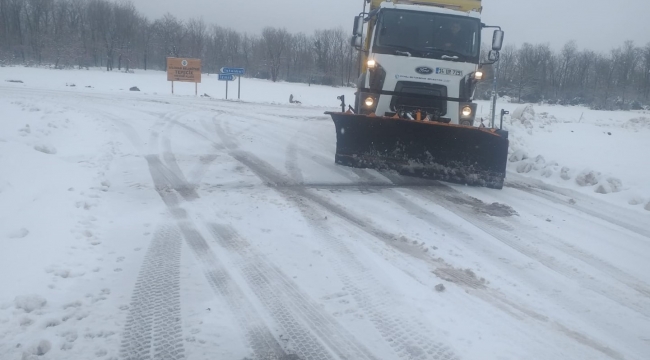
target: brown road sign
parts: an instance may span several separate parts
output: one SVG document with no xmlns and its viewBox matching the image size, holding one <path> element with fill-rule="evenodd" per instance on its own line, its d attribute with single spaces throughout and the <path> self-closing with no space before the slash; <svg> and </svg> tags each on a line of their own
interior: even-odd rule
<svg viewBox="0 0 650 360">
<path fill-rule="evenodd" d="M 190 82 L 201 83 L 201 59 L 195 59 L 173 58 L 167 58 L 167 73 L 168 81 Z"/>
</svg>

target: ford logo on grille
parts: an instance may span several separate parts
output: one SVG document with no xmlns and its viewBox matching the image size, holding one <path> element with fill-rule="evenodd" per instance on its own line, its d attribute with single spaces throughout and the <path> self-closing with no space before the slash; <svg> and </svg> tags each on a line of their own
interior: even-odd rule
<svg viewBox="0 0 650 360">
<path fill-rule="evenodd" d="M 428 75 L 433 73 L 433 69 L 428 67 L 422 66 L 420 67 L 418 67 L 415 69 L 417 73 L 425 75 Z"/>
</svg>

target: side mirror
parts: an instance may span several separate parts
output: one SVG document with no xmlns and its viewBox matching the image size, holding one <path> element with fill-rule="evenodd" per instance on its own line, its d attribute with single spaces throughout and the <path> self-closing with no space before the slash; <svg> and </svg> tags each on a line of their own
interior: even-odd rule
<svg viewBox="0 0 650 360">
<path fill-rule="evenodd" d="M 488 59 L 492 64 L 497 62 L 498 60 L 499 62 L 500 55 L 498 51 L 493 50 L 488 53 Z"/>
<path fill-rule="evenodd" d="M 497 51 L 497 52 L 501 50 L 503 45 L 504 35 L 504 31 L 500 30 L 495 30 L 494 32 L 492 44 L 492 50 Z"/>
<path fill-rule="evenodd" d="M 363 32 L 364 20 L 363 16 L 356 16 L 354 20 L 353 33 L 354 36 L 361 36 Z"/>
<path fill-rule="evenodd" d="M 360 49 L 362 45 L 362 38 L 359 36 L 353 36 L 351 39 L 351 46 L 355 48 Z"/>
</svg>

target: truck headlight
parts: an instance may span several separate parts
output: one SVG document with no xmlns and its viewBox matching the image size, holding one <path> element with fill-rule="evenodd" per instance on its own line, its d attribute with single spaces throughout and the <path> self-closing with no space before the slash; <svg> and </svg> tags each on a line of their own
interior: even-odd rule
<svg viewBox="0 0 650 360">
<path fill-rule="evenodd" d="M 372 69 L 373 68 L 376 66 L 376 61 L 372 59 L 371 59 L 367 61 L 367 64 L 368 68 Z"/>
<path fill-rule="evenodd" d="M 461 113 L 463 117 L 468 117 L 472 115 L 472 108 L 469 106 L 465 106 L 464 108 L 463 106 Z"/>
<path fill-rule="evenodd" d="M 477 80 L 482 80 L 482 79 L 484 75 L 485 74 L 481 71 L 479 70 L 474 73 L 474 78 Z"/>
<path fill-rule="evenodd" d="M 371 107 L 374 105 L 375 101 L 372 97 L 367 97 L 365 100 L 365 105 L 370 108 Z"/>
</svg>

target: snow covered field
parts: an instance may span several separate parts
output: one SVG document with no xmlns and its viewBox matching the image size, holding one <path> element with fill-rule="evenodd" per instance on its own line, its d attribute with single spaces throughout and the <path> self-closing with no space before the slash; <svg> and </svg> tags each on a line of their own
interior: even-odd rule
<svg viewBox="0 0 650 360">
<path fill-rule="evenodd" d="M 223 101 L 225 85 L 206 75 L 196 98 L 192 84 L 177 84 L 175 97 L 162 72 L 108 73 L 98 70 L 58 70 L 0 67 L 0 359 L 398 359 L 536 359 L 649 359 L 650 349 L 650 113 L 593 111 L 579 107 L 533 106 L 516 118 L 506 117 L 512 145 L 507 183 L 503 191 L 458 186 L 333 165 L 335 138 L 333 122 L 322 112 L 338 108 L 338 94 L 352 100 L 354 90 L 242 79 L 242 101 Z M 503 103 L 498 106 L 514 113 L 518 105 Z M 230 97 L 236 97 L 237 85 L 230 83 Z M 287 104 L 291 94 L 303 104 Z M 486 115 L 490 104 L 480 103 Z"/>
</svg>

